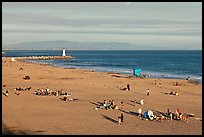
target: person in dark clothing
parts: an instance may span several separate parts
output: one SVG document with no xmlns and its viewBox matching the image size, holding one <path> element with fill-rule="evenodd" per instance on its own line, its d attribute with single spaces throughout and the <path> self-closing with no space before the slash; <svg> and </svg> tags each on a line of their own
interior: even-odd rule
<svg viewBox="0 0 204 137">
<path fill-rule="evenodd" d="M 6 91 L 6 95 L 5 93 L 6 96 L 7 98 L 9 93 L 7 89 Z"/>
<path fill-rule="evenodd" d="M 147 91 L 147 97 L 150 93 L 149 92 L 149 88 Z"/>
<path fill-rule="evenodd" d="M 120 117 L 121 119 L 121 123 L 125 122 L 124 121 L 124 117 L 122 112 Z"/>
<path fill-rule="evenodd" d="M 127 84 L 127 88 L 130 92 L 130 86 L 131 85 Z"/>
</svg>

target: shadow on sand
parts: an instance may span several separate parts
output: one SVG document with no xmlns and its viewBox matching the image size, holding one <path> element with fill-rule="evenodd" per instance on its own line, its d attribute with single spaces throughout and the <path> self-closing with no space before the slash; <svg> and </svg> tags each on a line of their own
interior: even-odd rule
<svg viewBox="0 0 204 137">
<path fill-rule="evenodd" d="M 120 111 L 133 116 L 138 116 L 139 114 L 139 113 L 132 111 L 127 112 L 127 111 L 120 109 L 119 108 Z"/>
<path fill-rule="evenodd" d="M 135 105 L 127 102 L 126 104 L 133 106 L 135 106 Z"/>
<path fill-rule="evenodd" d="M 105 115 L 101 114 L 103 117 L 104 118 L 114 123 L 118 123 L 118 121 L 112 118 Z"/>
<path fill-rule="evenodd" d="M 128 100 L 131 102 L 135 104 L 137 104 L 141 105 L 140 102 L 139 102 L 135 100 Z"/>
<path fill-rule="evenodd" d="M 165 95 L 169 95 L 169 93 L 167 92 L 159 92 Z"/>
<path fill-rule="evenodd" d="M 102 106 L 104 104 L 101 102 L 95 102 L 97 103 L 93 102 L 90 102 L 90 103 L 95 105 L 98 106 Z"/>
<path fill-rule="evenodd" d="M 10 127 L 6 126 L 3 122 L 2 127 L 2 135 L 37 135 L 41 132 L 46 132 L 48 131 L 39 130 L 35 131 L 21 130 L 17 128 L 19 127 Z"/>
</svg>

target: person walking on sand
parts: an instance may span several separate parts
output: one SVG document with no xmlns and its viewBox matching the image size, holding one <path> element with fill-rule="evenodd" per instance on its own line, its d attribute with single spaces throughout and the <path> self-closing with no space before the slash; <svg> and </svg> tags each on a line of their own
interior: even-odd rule
<svg viewBox="0 0 204 137">
<path fill-rule="evenodd" d="M 148 97 L 150 93 L 149 92 L 149 88 L 147 91 L 147 95 Z"/>
<path fill-rule="evenodd" d="M 118 123 L 119 125 L 123 123 L 124 119 L 123 113 L 120 113 L 122 114 L 118 116 Z"/>
<path fill-rule="evenodd" d="M 121 125 L 121 118 L 119 114 L 118 119 L 118 124 Z"/>
<path fill-rule="evenodd" d="M 124 121 L 124 117 L 122 112 L 120 117 L 121 119 L 121 125 Z"/>
<path fill-rule="evenodd" d="M 144 101 L 143 97 L 140 101 L 140 104 L 143 105 L 144 105 Z"/>
<path fill-rule="evenodd" d="M 174 119 L 173 118 L 173 114 L 174 113 L 170 112 L 170 120 Z"/>
</svg>

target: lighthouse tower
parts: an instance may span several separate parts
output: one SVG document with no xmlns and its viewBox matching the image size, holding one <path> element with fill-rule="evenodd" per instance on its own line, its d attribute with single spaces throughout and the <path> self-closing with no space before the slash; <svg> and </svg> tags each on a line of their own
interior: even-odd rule
<svg viewBox="0 0 204 137">
<path fill-rule="evenodd" d="M 65 51 L 65 49 L 63 49 L 63 53 L 62 56 L 66 56 Z"/>
</svg>

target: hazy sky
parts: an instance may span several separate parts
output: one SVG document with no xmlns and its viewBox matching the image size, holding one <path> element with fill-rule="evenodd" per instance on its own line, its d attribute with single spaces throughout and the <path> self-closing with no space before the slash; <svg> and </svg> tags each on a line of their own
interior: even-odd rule
<svg viewBox="0 0 204 137">
<path fill-rule="evenodd" d="M 144 45 L 161 47 L 163 49 L 202 49 L 202 2 L 57 2 L 4 2 L 2 6 L 2 45 L 7 44 L 24 42 L 37 41 L 67 40 L 81 42 L 126 42 L 137 45 Z"/>
</svg>

